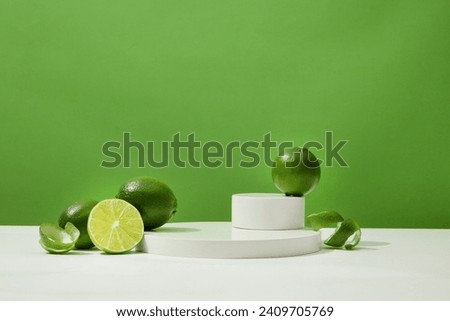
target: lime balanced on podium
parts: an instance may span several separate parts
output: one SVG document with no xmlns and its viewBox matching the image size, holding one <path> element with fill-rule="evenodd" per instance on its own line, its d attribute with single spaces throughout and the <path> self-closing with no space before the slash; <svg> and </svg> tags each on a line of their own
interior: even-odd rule
<svg viewBox="0 0 450 321">
<path fill-rule="evenodd" d="M 277 188 L 288 196 L 296 196 L 301 197 L 313 191 L 319 182 L 321 174 L 320 163 L 316 156 L 306 148 L 300 147 L 295 147 L 286 150 L 283 155 L 279 156 L 276 160 L 272 169 L 272 178 L 274 183 Z"/>
<path fill-rule="evenodd" d="M 126 182 L 120 187 L 116 198 L 107 199 L 99 202 L 91 200 L 75 202 L 67 207 L 60 215 L 58 225 L 46 223 L 42 224 L 40 230 L 40 243 L 43 248 L 50 253 L 55 254 L 65 253 L 73 249 L 84 250 L 89 249 L 94 246 L 103 251 L 112 254 L 125 253 L 135 248 L 142 239 L 144 232 L 164 225 L 175 213 L 177 209 L 177 200 L 172 190 L 164 183 L 152 177 L 137 177 Z"/>
</svg>

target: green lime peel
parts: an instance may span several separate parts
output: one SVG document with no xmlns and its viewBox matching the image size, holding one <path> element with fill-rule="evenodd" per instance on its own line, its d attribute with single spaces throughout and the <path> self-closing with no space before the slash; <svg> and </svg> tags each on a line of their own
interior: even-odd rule
<svg viewBox="0 0 450 321">
<path fill-rule="evenodd" d="M 54 224 L 45 223 L 41 225 L 39 231 L 40 235 L 40 239 L 39 243 L 45 250 L 52 254 L 62 254 L 67 252 L 73 249 L 80 235 L 79 231 L 72 223 L 68 222 L 64 229 Z"/>
<path fill-rule="evenodd" d="M 325 245 L 336 248 L 340 248 L 344 247 L 346 250 L 350 250 L 357 246 L 361 238 L 361 230 L 359 225 L 354 219 L 345 219 L 338 213 L 334 211 L 326 211 L 318 213 L 312 214 L 307 217 L 307 221 L 313 229 L 317 231 L 323 228 L 336 228 L 329 238 L 324 241 Z M 349 239 L 353 236 L 353 239 Z"/>
</svg>

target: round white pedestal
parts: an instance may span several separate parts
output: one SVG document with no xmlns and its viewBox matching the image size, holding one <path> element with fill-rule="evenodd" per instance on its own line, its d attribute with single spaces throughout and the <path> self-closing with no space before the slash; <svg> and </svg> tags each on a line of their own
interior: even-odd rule
<svg viewBox="0 0 450 321">
<path fill-rule="evenodd" d="M 252 258 L 296 256 L 315 252 L 321 249 L 321 233 L 309 230 L 266 231 L 246 230 L 233 228 L 230 222 L 193 222 L 189 223 L 172 223 L 146 233 L 137 250 L 149 253 L 170 256 L 209 258 Z"/>
<path fill-rule="evenodd" d="M 232 195 L 232 223 L 233 227 L 248 229 L 263 230 L 284 230 L 299 229 L 304 227 L 305 200 L 304 197 L 288 197 L 283 194 L 269 193 L 251 193 L 249 194 L 236 194 Z"/>
</svg>

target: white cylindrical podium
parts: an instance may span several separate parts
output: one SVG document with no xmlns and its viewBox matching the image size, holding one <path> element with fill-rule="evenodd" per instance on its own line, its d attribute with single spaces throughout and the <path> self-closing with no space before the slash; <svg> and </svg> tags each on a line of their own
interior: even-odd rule
<svg viewBox="0 0 450 321">
<path fill-rule="evenodd" d="M 287 230 L 300 229 L 304 227 L 305 203 L 304 197 L 285 196 L 284 194 L 270 193 L 251 193 L 247 194 L 236 194 L 232 195 L 232 226 L 236 228 L 259 230 Z"/>
<path fill-rule="evenodd" d="M 142 242 L 137 246 L 138 251 L 159 255 L 204 258 L 220 258 L 224 259 L 235 258 L 262 258 L 295 256 L 313 253 L 319 251 L 321 247 L 321 236 L 320 232 L 304 229 L 277 231 L 250 230 L 233 228 L 229 222 L 187 222 L 183 223 L 169 223 L 159 228 L 145 233 Z"/>
</svg>

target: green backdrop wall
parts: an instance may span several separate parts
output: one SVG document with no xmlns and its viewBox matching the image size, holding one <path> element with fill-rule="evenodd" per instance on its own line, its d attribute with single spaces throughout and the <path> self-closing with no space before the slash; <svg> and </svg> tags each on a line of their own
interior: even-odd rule
<svg viewBox="0 0 450 321">
<path fill-rule="evenodd" d="M 139 168 L 133 161 L 130 168 L 102 168 L 102 145 L 109 140 L 120 140 L 124 132 L 130 132 L 134 140 L 160 142 L 180 131 L 182 138 L 193 132 L 200 141 L 216 140 L 225 144 L 233 140 L 260 140 L 268 131 L 276 141 L 293 140 L 298 146 L 313 139 L 323 143 L 325 131 L 333 131 L 335 139 L 350 140 L 341 153 L 350 166 L 346 168 L 335 166 L 324 168 L 319 186 L 307 199 L 307 213 L 334 208 L 347 217 L 353 217 L 364 227 L 450 228 L 449 182 L 450 22 L 449 1 L 314 1 L 210 0 L 170 1 L 43 1 L 1 0 L 0 5 L 0 75 L 1 203 L 0 224 L 37 224 L 54 221 L 68 204 L 79 199 L 113 197 L 120 184 L 134 176 L 148 175 L 160 178 L 172 187 L 180 202 L 176 221 L 211 220 L 230 220 L 230 195 L 240 192 L 276 192 L 268 167 L 262 164 L 254 169 L 234 168 Z M 316 153 L 323 158 L 323 150 Z"/>
</svg>

